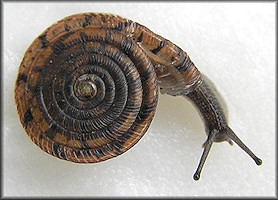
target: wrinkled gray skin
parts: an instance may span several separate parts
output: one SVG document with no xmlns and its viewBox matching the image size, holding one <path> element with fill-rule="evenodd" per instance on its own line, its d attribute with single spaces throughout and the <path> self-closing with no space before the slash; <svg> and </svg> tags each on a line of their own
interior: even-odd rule
<svg viewBox="0 0 278 200">
<path fill-rule="evenodd" d="M 232 145 L 233 141 L 239 145 L 256 163 L 258 165 L 262 165 L 262 160 L 255 156 L 253 152 L 243 143 L 231 129 L 228 125 L 228 110 L 223 98 L 217 90 L 214 84 L 202 73 L 202 78 L 195 87 L 191 88 L 184 88 L 184 90 L 180 87 L 173 87 L 173 83 L 172 79 L 167 79 L 170 81 L 166 84 L 165 80 L 163 86 L 167 86 L 161 89 L 162 93 L 165 93 L 174 96 L 183 96 L 190 100 L 198 110 L 201 117 L 202 117 L 205 127 L 206 133 L 208 137 L 206 141 L 203 145 L 204 150 L 202 155 L 197 169 L 193 177 L 195 180 L 199 180 L 201 172 L 207 157 L 212 146 L 213 142 L 220 142 L 227 141 Z M 170 84 L 172 87 L 171 89 Z"/>
</svg>

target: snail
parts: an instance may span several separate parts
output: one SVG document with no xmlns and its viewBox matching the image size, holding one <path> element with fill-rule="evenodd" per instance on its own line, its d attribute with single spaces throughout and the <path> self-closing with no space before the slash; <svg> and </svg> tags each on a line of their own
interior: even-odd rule
<svg viewBox="0 0 278 200">
<path fill-rule="evenodd" d="M 221 96 L 212 82 L 203 74 L 199 71 L 186 53 L 176 45 L 140 24 L 113 14 L 95 13 L 83 13 L 69 16 L 52 25 L 36 38 L 26 52 L 20 65 L 15 88 L 15 100 L 20 120 L 26 132 L 33 142 L 44 151 L 60 159 L 78 163 L 97 163 L 121 155 L 137 143 L 146 132 L 154 116 L 158 100 L 158 90 L 163 94 L 186 97 L 196 106 L 203 120 L 208 138 L 203 145 L 204 149 L 198 167 L 192 179 L 199 180 L 201 172 L 213 142 L 221 142 L 225 141 L 238 144 L 259 166 L 262 162 L 236 135 L 228 125 L 227 117 L 224 104 Z"/>
</svg>

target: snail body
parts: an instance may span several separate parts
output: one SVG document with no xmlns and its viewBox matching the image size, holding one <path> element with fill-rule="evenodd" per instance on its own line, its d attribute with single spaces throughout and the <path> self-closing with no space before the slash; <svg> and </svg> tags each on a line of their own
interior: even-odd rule
<svg viewBox="0 0 278 200">
<path fill-rule="evenodd" d="M 80 163 L 91 163 L 100 162 L 117 156 L 125 152 L 137 143 L 146 132 L 154 116 L 158 99 L 158 87 L 162 93 L 174 96 L 183 96 L 191 100 L 199 110 L 204 122 L 208 139 L 204 145 L 204 153 L 193 179 L 198 180 L 204 163 L 213 142 L 234 141 L 254 159 L 258 165 L 262 163 L 240 140 L 228 126 L 226 116 L 217 91 L 209 79 L 201 74 L 189 57 L 183 50 L 168 40 L 154 33 L 142 25 L 116 15 L 99 13 L 83 13 L 67 17 L 52 25 L 36 38 L 26 52 L 20 66 L 15 89 L 15 100 L 21 123 L 32 141 L 44 151 L 54 156 L 64 160 Z"/>
</svg>

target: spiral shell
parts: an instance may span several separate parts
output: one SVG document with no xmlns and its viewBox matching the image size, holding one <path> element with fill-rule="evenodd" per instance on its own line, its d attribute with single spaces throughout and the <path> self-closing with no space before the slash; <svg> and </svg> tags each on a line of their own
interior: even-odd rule
<svg viewBox="0 0 278 200">
<path fill-rule="evenodd" d="M 151 62 L 143 51 L 132 38 L 117 31 L 114 27 L 127 21 L 117 16 L 89 13 L 91 14 L 79 14 L 65 18 L 46 29 L 31 45 L 26 52 L 20 67 L 15 90 L 15 99 L 21 122 L 31 140 L 44 151 L 58 158 L 74 162 L 91 163 L 102 161 L 120 155 L 137 143 L 147 130 L 153 118 L 157 104 L 158 95 L 156 74 Z"/>
</svg>

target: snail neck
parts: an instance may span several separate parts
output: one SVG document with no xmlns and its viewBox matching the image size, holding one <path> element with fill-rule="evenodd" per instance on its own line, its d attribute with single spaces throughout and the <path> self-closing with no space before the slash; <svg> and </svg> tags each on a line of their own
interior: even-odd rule
<svg viewBox="0 0 278 200">
<path fill-rule="evenodd" d="M 262 165 L 262 160 L 257 157 L 238 137 L 232 130 L 228 125 L 225 109 L 225 105 L 222 98 L 216 89 L 213 83 L 205 76 L 202 77 L 202 82 L 199 87 L 194 90 L 186 95 L 185 97 L 189 98 L 197 108 L 203 120 L 205 125 L 206 133 L 209 136 L 203 146 L 204 149 L 198 166 L 196 171 L 193 177 L 195 180 L 199 180 L 202 169 L 212 146 L 213 142 L 220 142 L 227 141 L 232 145 L 234 141 L 242 150 L 243 150 L 254 160 L 257 165 Z"/>
<path fill-rule="evenodd" d="M 227 109 L 224 101 L 220 94 L 216 89 L 214 85 L 206 76 L 202 75 L 202 83 L 192 91 L 185 96 L 192 102 L 199 112 L 199 113 L 203 120 L 205 126 L 206 134 L 209 135 L 214 131 L 215 132 L 214 141 L 217 142 L 227 141 L 231 140 L 220 130 L 226 129 L 227 123 Z M 213 130 L 217 130 L 216 132 Z"/>
</svg>

